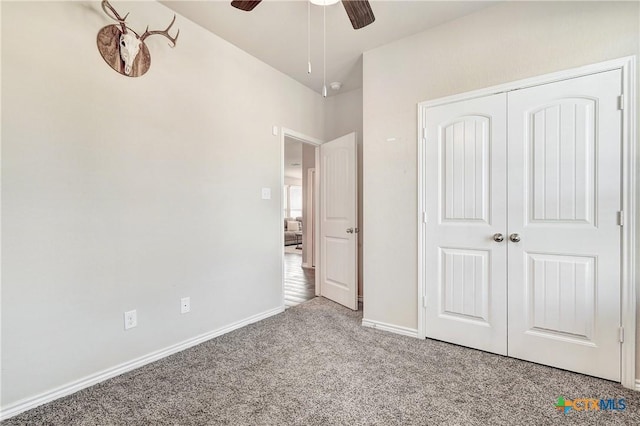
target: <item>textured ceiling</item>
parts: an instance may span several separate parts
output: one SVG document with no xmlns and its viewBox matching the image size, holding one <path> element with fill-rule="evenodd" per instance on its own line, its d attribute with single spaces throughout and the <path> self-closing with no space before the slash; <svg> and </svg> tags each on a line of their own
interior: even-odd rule
<svg viewBox="0 0 640 426">
<path fill-rule="evenodd" d="M 244 12 L 230 6 L 230 1 L 184 1 L 160 1 L 165 5 L 317 92 L 321 93 L 323 82 L 323 7 L 311 5 L 311 51 L 312 73 L 307 74 L 307 1 L 295 1 L 265 0 L 251 12 Z M 362 87 L 362 52 L 408 36 L 487 7 L 497 2 L 473 1 L 370 1 L 377 21 L 361 30 L 354 31 L 341 3 L 326 7 L 327 45 L 326 76 L 327 85 L 335 80 L 343 83 L 342 92 Z M 335 92 L 328 88 L 329 95 Z"/>
</svg>

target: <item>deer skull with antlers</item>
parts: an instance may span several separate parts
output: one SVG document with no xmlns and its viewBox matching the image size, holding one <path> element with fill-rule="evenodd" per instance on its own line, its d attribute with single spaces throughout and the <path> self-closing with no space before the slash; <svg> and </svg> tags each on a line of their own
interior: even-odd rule
<svg viewBox="0 0 640 426">
<path fill-rule="evenodd" d="M 152 35 L 163 35 L 171 41 L 170 47 L 175 47 L 180 31 L 178 30 L 174 38 L 169 35 L 169 31 L 176 19 L 175 14 L 167 29 L 160 31 L 149 31 L 148 25 L 144 33 L 140 36 L 134 31 L 126 26 L 126 20 L 128 13 L 122 18 L 108 0 L 102 0 L 102 7 L 107 16 L 119 23 L 119 25 L 109 25 L 102 28 L 99 32 L 97 41 L 99 50 L 102 56 L 109 65 L 115 70 L 122 74 L 133 77 L 140 76 L 147 72 L 150 66 L 150 55 L 144 41 L 148 37 Z"/>
</svg>

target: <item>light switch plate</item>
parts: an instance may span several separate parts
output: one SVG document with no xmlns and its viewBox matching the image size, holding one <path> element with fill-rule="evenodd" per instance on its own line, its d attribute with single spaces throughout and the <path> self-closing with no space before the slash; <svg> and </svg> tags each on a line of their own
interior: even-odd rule
<svg viewBox="0 0 640 426">
<path fill-rule="evenodd" d="M 269 188 L 262 188 L 262 199 L 266 200 L 271 199 L 271 189 Z"/>
</svg>

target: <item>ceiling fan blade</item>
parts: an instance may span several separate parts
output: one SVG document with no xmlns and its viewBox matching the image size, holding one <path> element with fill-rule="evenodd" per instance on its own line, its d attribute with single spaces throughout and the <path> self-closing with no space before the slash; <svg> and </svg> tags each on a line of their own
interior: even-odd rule
<svg viewBox="0 0 640 426">
<path fill-rule="evenodd" d="M 245 11 L 251 11 L 263 0 L 243 1 L 239 0 L 235 0 L 231 2 L 231 5 L 236 8 Z"/>
<path fill-rule="evenodd" d="M 351 22 L 354 29 L 360 29 L 374 22 L 376 20 L 368 0 L 342 0 L 342 3 Z"/>
</svg>

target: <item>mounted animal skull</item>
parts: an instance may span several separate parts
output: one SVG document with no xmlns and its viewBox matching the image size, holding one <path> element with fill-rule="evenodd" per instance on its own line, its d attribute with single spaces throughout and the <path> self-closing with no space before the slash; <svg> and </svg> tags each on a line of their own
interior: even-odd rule
<svg viewBox="0 0 640 426">
<path fill-rule="evenodd" d="M 124 75 L 134 77 L 140 76 L 146 73 L 150 66 L 150 56 L 144 40 L 151 35 L 163 35 L 171 41 L 170 47 L 175 47 L 179 34 L 179 29 L 174 37 L 171 37 L 168 32 L 174 23 L 176 18 L 174 14 L 173 19 L 167 28 L 161 31 L 149 31 L 148 25 L 144 33 L 139 37 L 137 33 L 126 26 L 126 20 L 128 13 L 122 18 L 107 0 L 102 0 L 102 7 L 107 16 L 119 23 L 119 29 L 117 25 L 111 25 L 104 27 L 99 31 L 97 41 L 99 50 L 102 56 L 111 67 L 118 72 Z"/>
<path fill-rule="evenodd" d="M 119 41 L 120 49 L 120 55 L 123 62 L 124 62 L 125 67 L 124 71 L 129 76 L 133 67 L 133 63 L 139 52 L 142 43 L 136 34 L 128 33 L 122 33 L 120 36 L 120 43 Z"/>
</svg>

